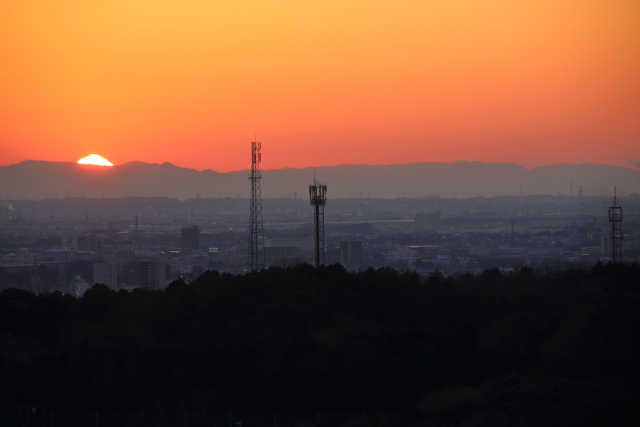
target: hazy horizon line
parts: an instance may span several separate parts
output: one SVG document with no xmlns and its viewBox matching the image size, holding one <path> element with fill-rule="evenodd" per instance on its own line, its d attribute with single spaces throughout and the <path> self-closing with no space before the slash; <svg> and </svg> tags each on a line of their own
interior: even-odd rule
<svg viewBox="0 0 640 427">
<path fill-rule="evenodd" d="M 578 163 L 566 162 L 540 164 L 533 166 L 527 166 L 523 164 L 515 162 L 503 162 L 495 161 L 491 162 L 476 160 L 467 160 L 462 159 L 454 161 L 422 161 L 408 162 L 386 163 L 343 163 L 307 166 L 300 167 L 288 166 L 267 169 L 261 168 L 262 171 L 271 171 L 289 169 L 298 170 L 318 168 L 323 168 L 347 166 L 387 166 L 404 165 L 427 164 L 446 164 L 467 163 L 472 164 L 476 163 L 488 165 L 492 164 L 515 165 L 523 168 L 527 170 L 532 170 L 541 167 L 545 167 L 561 165 L 572 165 L 576 166 L 590 164 L 617 167 L 633 170 L 640 170 L 640 161 L 629 159 L 628 166 L 623 166 L 592 161 Z M 75 161 L 63 161 L 30 159 L 26 159 L 15 163 L 5 164 L 0 165 L 0 167 L 14 166 L 26 162 L 67 163 L 80 165 L 84 167 L 90 167 L 109 168 L 119 166 L 123 166 L 130 163 L 140 163 L 152 165 L 157 165 L 168 164 L 179 168 L 192 170 L 200 172 L 211 171 L 218 173 L 225 173 L 244 172 L 250 170 L 251 168 L 222 171 L 210 168 L 200 169 L 176 164 L 169 161 L 159 162 L 154 162 L 138 160 L 133 160 L 122 163 L 114 163 L 113 166 L 105 166 L 86 164 L 80 164 Z"/>
</svg>

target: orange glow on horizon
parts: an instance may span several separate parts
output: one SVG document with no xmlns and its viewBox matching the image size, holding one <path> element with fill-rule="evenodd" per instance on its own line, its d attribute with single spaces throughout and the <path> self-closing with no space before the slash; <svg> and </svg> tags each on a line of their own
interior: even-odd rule
<svg viewBox="0 0 640 427">
<path fill-rule="evenodd" d="M 626 0 L 485 0 L 322 1 L 241 2 L 120 0 L 90 2 L 33 0 L 0 4 L 0 166 L 27 160 L 37 153 L 41 160 L 68 161 L 85 152 L 87 146 L 107 154 L 117 164 L 139 161 L 226 172 L 250 168 L 250 143 L 256 134 L 262 145 L 264 169 L 345 164 L 473 161 L 518 163 L 526 167 L 551 164 L 595 162 L 630 167 L 630 159 L 640 160 L 640 3 Z"/>
</svg>

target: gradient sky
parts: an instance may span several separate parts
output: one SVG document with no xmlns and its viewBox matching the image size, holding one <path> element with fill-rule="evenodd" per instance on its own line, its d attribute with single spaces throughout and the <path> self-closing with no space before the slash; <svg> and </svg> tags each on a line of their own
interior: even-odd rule
<svg viewBox="0 0 640 427">
<path fill-rule="evenodd" d="M 361 163 L 381 164 L 438 161 L 514 162 L 527 167 L 564 162 L 572 163 L 595 162 L 631 167 L 630 159 L 640 159 L 640 2 L 636 0 L 421 0 L 259 1 L 227 0 L 33 0 L 0 2 L 0 164 L 5 165 L 27 160 L 75 161 L 94 152 L 117 164 L 135 160 L 222 171 L 250 169 L 250 144 L 255 134 L 263 144 L 263 169 Z"/>
</svg>

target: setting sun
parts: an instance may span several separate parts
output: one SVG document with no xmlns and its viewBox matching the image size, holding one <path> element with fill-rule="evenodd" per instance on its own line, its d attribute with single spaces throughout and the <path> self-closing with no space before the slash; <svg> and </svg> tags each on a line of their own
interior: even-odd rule
<svg viewBox="0 0 640 427">
<path fill-rule="evenodd" d="M 79 164 L 95 165 L 102 166 L 113 166 L 113 164 L 103 157 L 99 155 L 95 154 L 90 154 L 90 155 L 79 160 L 76 162 Z"/>
</svg>

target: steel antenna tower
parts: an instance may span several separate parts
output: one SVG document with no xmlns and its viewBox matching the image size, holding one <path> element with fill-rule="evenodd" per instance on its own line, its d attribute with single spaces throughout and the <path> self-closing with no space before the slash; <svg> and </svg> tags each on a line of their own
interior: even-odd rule
<svg viewBox="0 0 640 427">
<path fill-rule="evenodd" d="M 623 208 L 618 204 L 616 190 L 614 186 L 614 198 L 612 206 L 609 209 L 609 221 L 611 225 L 612 260 L 614 263 L 622 261 L 622 241 L 623 237 L 621 225 L 623 218 Z"/>
<path fill-rule="evenodd" d="M 265 267 L 264 237 L 261 192 L 261 184 L 262 176 L 260 168 L 261 158 L 261 143 L 254 140 L 251 144 L 252 152 L 252 164 L 251 173 L 249 177 L 251 184 L 250 209 L 250 223 L 249 227 L 250 231 L 249 242 L 249 265 L 250 271 L 259 271 Z"/>
<path fill-rule="evenodd" d="M 314 184 L 309 186 L 310 204 L 314 206 L 314 231 L 315 253 L 315 257 L 314 264 L 316 268 L 323 264 L 324 252 L 324 207 L 326 204 L 326 196 L 327 186 L 316 181 L 314 175 Z"/>
</svg>

